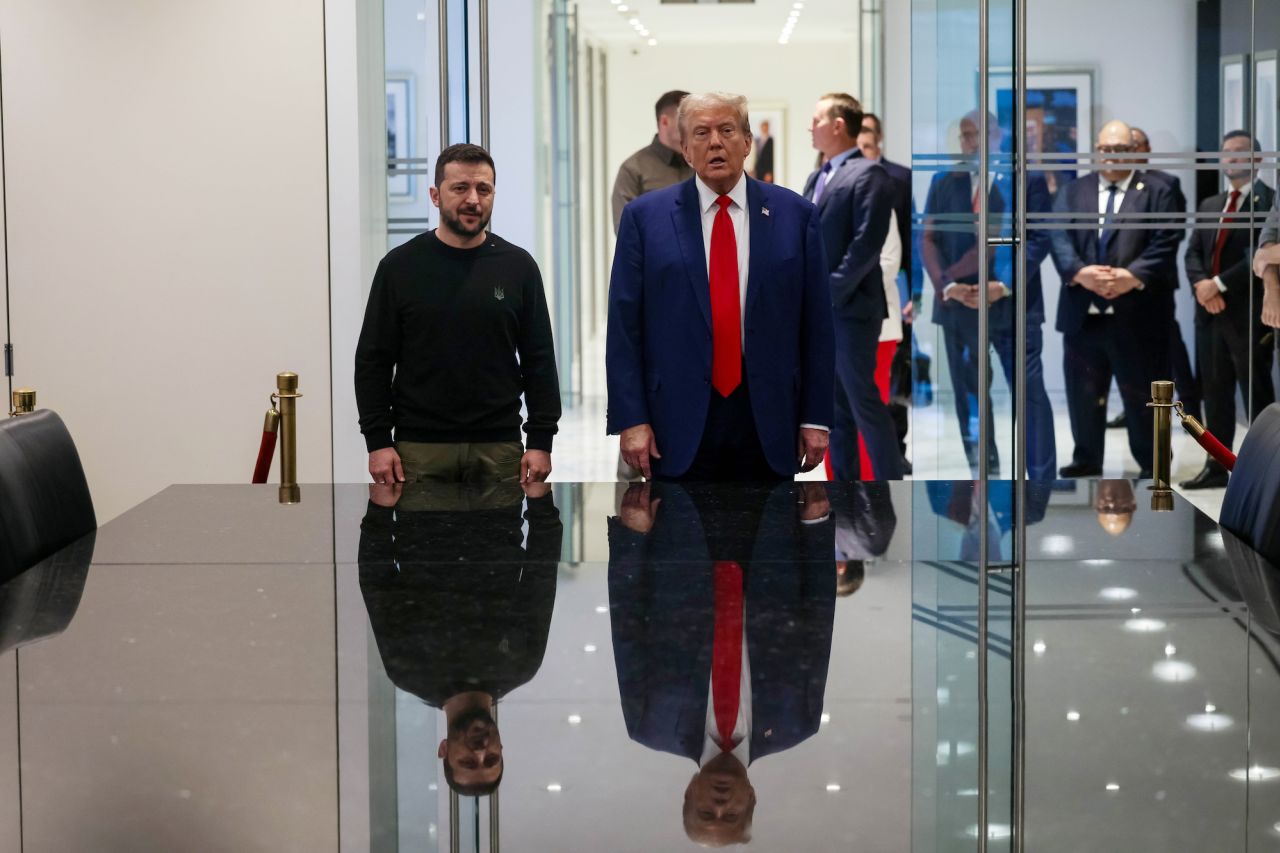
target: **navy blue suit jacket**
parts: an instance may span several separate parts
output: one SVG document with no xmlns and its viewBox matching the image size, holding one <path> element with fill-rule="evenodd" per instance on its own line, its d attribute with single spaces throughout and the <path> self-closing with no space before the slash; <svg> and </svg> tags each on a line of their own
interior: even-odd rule
<svg viewBox="0 0 1280 853">
<path fill-rule="evenodd" d="M 976 218 L 973 209 L 973 175 L 966 170 L 936 174 L 932 181 L 925 206 L 925 226 L 921 244 L 922 261 L 933 283 L 934 293 L 933 321 L 951 329 L 963 323 L 977 325 L 977 311 L 954 300 L 942 300 L 943 289 L 952 282 L 974 284 L 978 283 L 977 236 Z M 1043 228 L 1030 228 L 1028 233 L 1027 276 L 1027 316 L 1030 323 L 1043 323 L 1044 307 L 1040 268 L 1050 249 L 1050 236 Z M 989 222 L 999 227 L 991 231 L 1005 237 L 1012 236 L 1015 187 L 1012 176 L 999 172 L 992 181 L 988 197 Z M 988 272 L 990 281 L 999 281 L 1016 290 L 1015 254 L 1012 246 L 999 246 L 989 251 Z M 1050 195 L 1043 175 L 1032 173 L 1027 178 L 1027 213 L 1045 213 L 1050 209 Z M 1005 331 L 1013 329 L 1015 301 L 1006 297 L 990 306 L 989 320 L 992 331 Z M 972 217 L 968 221 L 954 218 L 957 214 Z M 952 215 L 949 219 L 940 221 L 934 217 Z"/>
<path fill-rule="evenodd" d="M 856 320 L 885 319 L 887 312 L 880 258 L 881 251 L 889 230 L 890 216 L 893 209 L 895 185 L 882 165 L 868 160 L 856 151 L 829 175 L 817 206 L 820 215 L 830 277 L 831 297 L 837 315 Z M 804 195 L 812 199 L 819 171 L 815 171 L 807 178 Z"/>
<path fill-rule="evenodd" d="M 1059 332 L 1072 333 L 1081 330 L 1091 302 L 1103 309 L 1108 305 L 1114 307 L 1116 320 L 1135 330 L 1164 330 L 1172 320 L 1173 292 L 1177 286 L 1177 248 L 1184 234 L 1183 223 L 1157 219 L 1144 222 L 1140 219 L 1120 222 L 1127 225 L 1144 225 L 1141 229 L 1117 231 L 1102 262 L 1115 267 L 1126 268 L 1145 285 L 1143 289 L 1131 291 L 1108 302 L 1081 286 L 1071 284 L 1082 268 L 1098 262 L 1099 235 L 1095 228 L 1052 231 L 1052 253 L 1063 284 L 1059 300 L 1056 326 Z M 1118 213 L 1129 214 L 1186 212 L 1179 202 L 1181 192 L 1165 178 L 1150 179 L 1145 172 L 1135 171 Z M 1099 174 L 1089 173 L 1077 179 L 1060 191 L 1055 203 L 1055 212 L 1098 213 Z"/>
<path fill-rule="evenodd" d="M 654 474 L 678 477 L 690 467 L 702 439 L 711 392 L 712 328 L 708 272 L 695 178 L 639 197 L 625 207 L 620 224 L 610 284 L 606 355 L 608 398 L 607 430 L 611 435 L 638 424 L 651 424 L 661 458 L 654 460 Z M 832 425 L 834 402 L 834 335 L 826 263 L 817 209 L 792 191 L 748 178 L 749 264 L 745 314 L 745 367 L 755 424 L 766 460 L 779 475 L 790 476 L 798 471 L 797 438 L 800 423 Z"/>
<path fill-rule="evenodd" d="M 699 760 L 704 744 L 714 629 L 713 565 L 705 534 L 714 521 L 702 518 L 688 492 L 677 484 L 659 483 L 653 487 L 663 502 L 649 534 L 637 534 L 611 519 L 609 585 L 614 655 L 624 718 L 630 738 L 650 748 Z M 751 761 L 794 746 L 814 734 L 820 725 L 830 655 L 835 601 L 834 520 L 803 526 L 796 517 L 795 485 L 782 483 L 769 495 L 749 554 L 743 554 L 747 638 L 752 694 Z"/>
</svg>

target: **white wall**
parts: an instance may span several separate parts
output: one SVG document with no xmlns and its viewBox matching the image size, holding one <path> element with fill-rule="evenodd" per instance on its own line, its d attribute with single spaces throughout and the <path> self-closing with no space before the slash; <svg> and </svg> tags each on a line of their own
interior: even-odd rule
<svg viewBox="0 0 1280 853">
<path fill-rule="evenodd" d="M 12 315 L 21 383 L 37 388 L 43 405 L 61 412 L 77 440 L 101 520 L 108 519 L 172 482 L 247 482 L 260 436 L 262 418 L 277 370 L 296 370 L 301 378 L 299 469 L 302 480 L 330 479 L 328 286 L 326 208 L 324 47 L 321 4 L 305 0 L 193 2 L 58 0 L 0 3 L 3 43 Z"/>
</svg>

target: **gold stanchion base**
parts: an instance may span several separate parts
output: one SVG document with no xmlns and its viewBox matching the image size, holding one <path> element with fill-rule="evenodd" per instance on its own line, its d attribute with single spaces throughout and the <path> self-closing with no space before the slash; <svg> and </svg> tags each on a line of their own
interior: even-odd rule
<svg viewBox="0 0 1280 853">
<path fill-rule="evenodd" d="M 1153 512 L 1170 512 L 1174 511 L 1174 500 L 1172 490 L 1160 488 L 1151 487 L 1151 508 Z"/>
<path fill-rule="evenodd" d="M 301 502 L 300 489 L 300 485 L 294 484 L 292 485 L 281 485 L 279 488 L 279 503 L 286 505 L 298 504 Z"/>
</svg>

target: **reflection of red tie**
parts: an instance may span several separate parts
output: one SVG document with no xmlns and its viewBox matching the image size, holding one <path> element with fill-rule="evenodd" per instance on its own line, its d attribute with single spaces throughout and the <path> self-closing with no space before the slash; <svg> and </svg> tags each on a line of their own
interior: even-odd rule
<svg viewBox="0 0 1280 853">
<path fill-rule="evenodd" d="M 1221 256 L 1230 231 L 1224 227 L 1219 230 L 1214 248 L 1212 266 L 1212 275 L 1217 276 L 1221 271 Z M 1233 221 L 1230 214 L 1236 212 L 1237 204 L 1240 194 L 1240 190 L 1231 190 L 1230 199 L 1223 218 L 1223 225 Z"/>
<path fill-rule="evenodd" d="M 714 712 L 722 749 L 729 752 L 733 747 L 732 738 L 738 715 L 741 694 L 743 619 L 743 580 L 741 567 L 737 562 L 719 561 L 714 566 L 715 615 L 712 670 L 712 688 Z"/>
<path fill-rule="evenodd" d="M 741 311 L 737 245 L 732 221 L 727 210 L 732 201 L 727 195 L 720 195 L 716 200 L 719 207 L 714 219 L 711 238 L 709 272 L 713 338 L 712 385 L 725 398 L 736 389 L 741 381 Z"/>
</svg>

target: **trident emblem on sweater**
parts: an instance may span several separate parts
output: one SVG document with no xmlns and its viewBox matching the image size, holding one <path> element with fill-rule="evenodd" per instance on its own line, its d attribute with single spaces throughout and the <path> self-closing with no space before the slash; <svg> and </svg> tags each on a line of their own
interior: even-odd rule
<svg viewBox="0 0 1280 853">
<path fill-rule="evenodd" d="M 493 290 L 493 294 L 495 299 L 500 301 L 505 299 L 505 294 L 503 286 L 495 286 Z"/>
</svg>

